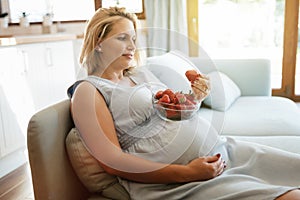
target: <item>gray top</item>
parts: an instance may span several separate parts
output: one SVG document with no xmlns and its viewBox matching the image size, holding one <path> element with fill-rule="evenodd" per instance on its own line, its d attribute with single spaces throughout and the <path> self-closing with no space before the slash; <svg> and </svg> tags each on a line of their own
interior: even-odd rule
<svg viewBox="0 0 300 200">
<path fill-rule="evenodd" d="M 152 73 L 145 68 L 142 67 L 137 69 L 128 76 L 136 85 L 132 87 L 117 84 L 109 80 L 94 76 L 89 76 L 83 80 L 78 81 L 73 87 L 73 91 L 81 81 L 87 81 L 94 85 L 103 96 L 112 115 L 120 144 L 123 150 L 134 153 L 141 153 L 149 159 L 157 159 L 162 156 L 156 156 L 159 154 L 165 155 L 168 151 L 168 162 L 173 162 L 179 158 L 187 149 L 191 149 L 191 144 L 195 143 L 194 153 L 189 155 L 189 159 L 185 159 L 179 162 L 187 163 L 191 156 L 207 155 L 217 142 L 218 135 L 213 136 L 207 137 L 208 131 L 205 129 L 201 135 L 197 135 L 197 141 L 201 143 L 200 145 L 194 142 L 197 130 L 199 128 L 199 118 L 196 117 L 186 121 L 166 121 L 160 118 L 156 113 L 152 104 L 152 96 L 157 90 L 167 88 Z M 171 156 L 170 149 L 177 149 L 180 151 Z M 130 148 L 138 145 L 143 143 L 139 150 Z M 175 147 L 181 143 L 182 149 Z M 164 156 L 159 161 L 166 162 Z M 69 91 L 70 97 L 73 93 Z M 200 153 L 199 146 L 202 146 Z M 192 129 L 194 131 L 186 131 Z M 146 146 L 145 142 L 149 143 Z"/>
</svg>

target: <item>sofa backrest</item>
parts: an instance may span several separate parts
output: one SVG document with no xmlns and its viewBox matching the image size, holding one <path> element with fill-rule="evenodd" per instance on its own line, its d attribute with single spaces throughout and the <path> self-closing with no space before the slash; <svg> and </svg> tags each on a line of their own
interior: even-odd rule
<svg viewBox="0 0 300 200">
<path fill-rule="evenodd" d="M 65 138 L 69 132 L 74 126 L 70 113 L 70 100 L 65 100 L 54 105 L 52 105 L 34 114 L 29 123 L 27 136 L 28 152 L 34 190 L 34 195 L 36 200 L 54 199 L 59 200 L 87 199 L 89 195 L 88 192 L 79 180 L 72 167 L 69 161 L 65 146 Z"/>
<path fill-rule="evenodd" d="M 243 96 L 271 96 L 272 89 L 271 86 L 271 69 L 270 60 L 266 59 L 213 59 L 215 60 L 200 59 L 196 57 L 191 57 L 190 60 L 199 68 L 201 72 L 206 73 L 216 70 L 220 71 L 224 73 L 238 85 L 240 89 Z"/>
</svg>

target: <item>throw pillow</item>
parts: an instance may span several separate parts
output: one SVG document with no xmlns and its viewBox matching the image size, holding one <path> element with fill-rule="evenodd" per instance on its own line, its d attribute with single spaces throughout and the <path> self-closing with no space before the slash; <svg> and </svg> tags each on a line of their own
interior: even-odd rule
<svg viewBox="0 0 300 200">
<path fill-rule="evenodd" d="M 95 193 L 100 193 L 104 196 L 111 199 L 130 199 L 129 195 L 122 185 L 118 181 L 117 177 L 107 174 L 102 168 L 98 162 L 88 151 L 85 146 L 77 129 L 73 127 L 67 136 L 66 141 L 66 147 L 69 158 L 72 166 L 75 172 L 81 181 L 90 192 Z"/>
<path fill-rule="evenodd" d="M 217 71 L 214 71 L 210 73 L 209 72 L 208 76 L 210 80 L 211 90 L 210 94 L 203 102 L 204 105 L 206 105 L 215 110 L 221 111 L 225 111 L 234 103 L 237 98 L 241 96 L 241 92 L 239 87 L 225 74 L 221 72 Z"/>
<path fill-rule="evenodd" d="M 192 69 L 198 70 L 198 69 L 189 59 L 189 58 L 182 53 L 178 51 L 171 51 L 169 52 L 164 54 L 160 56 L 155 56 L 147 58 L 146 67 L 163 83 L 169 88 L 173 90 L 174 91 L 180 91 L 188 93 L 191 90 L 190 83 L 186 77 L 185 74 L 186 71 Z"/>
</svg>

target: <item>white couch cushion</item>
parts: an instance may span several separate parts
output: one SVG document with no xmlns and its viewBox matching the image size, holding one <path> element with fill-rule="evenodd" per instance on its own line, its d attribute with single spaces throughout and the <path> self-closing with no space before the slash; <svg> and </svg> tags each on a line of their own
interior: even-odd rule
<svg viewBox="0 0 300 200">
<path fill-rule="evenodd" d="M 161 81 L 169 88 L 175 91 L 182 91 L 188 93 L 190 89 L 191 91 L 190 83 L 186 77 L 184 73 L 188 70 L 193 69 L 197 70 L 197 66 L 196 68 L 193 63 L 189 60 L 189 58 L 182 53 L 177 51 L 171 51 L 167 53 L 160 56 L 155 56 L 147 58 L 146 67 Z"/>
<path fill-rule="evenodd" d="M 215 110 L 221 111 L 225 111 L 234 103 L 237 98 L 241 96 L 241 92 L 239 88 L 228 76 L 221 72 L 215 71 L 208 73 L 209 80 L 210 78 L 211 91 L 209 96 L 205 99 L 203 103 L 211 108 Z"/>
<path fill-rule="evenodd" d="M 292 101 L 286 98 L 280 97 L 246 96 L 242 96 L 237 99 L 230 108 L 225 113 L 225 118 L 222 133 L 226 135 L 253 136 L 276 136 L 274 135 L 289 136 L 296 135 L 300 136 L 300 112 L 296 104 Z"/>
<path fill-rule="evenodd" d="M 199 67 L 200 71 L 207 74 L 210 72 L 217 70 L 222 72 L 230 77 L 239 87 L 243 96 L 271 96 L 271 69 L 270 60 L 266 59 L 214 59 L 212 60 L 205 58 L 194 57 L 190 59 L 195 65 Z"/>
</svg>

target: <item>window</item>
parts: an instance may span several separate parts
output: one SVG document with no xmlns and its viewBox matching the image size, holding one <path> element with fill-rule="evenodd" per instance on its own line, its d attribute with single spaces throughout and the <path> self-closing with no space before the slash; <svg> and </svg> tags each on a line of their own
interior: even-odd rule
<svg viewBox="0 0 300 200">
<path fill-rule="evenodd" d="M 125 7 L 130 12 L 135 13 L 139 13 L 143 12 L 142 0 L 129 0 L 131 1 L 125 0 L 102 0 L 102 7 L 106 8 L 114 6 Z"/>
<path fill-rule="evenodd" d="M 144 8 L 144 4 L 143 0 L 79 0 L 42 0 L 38 1 L 34 0 L 0 0 L 0 10 L 4 12 L 8 11 L 10 18 L 10 23 L 19 23 L 19 18 L 23 16 L 23 12 L 27 16 L 30 22 L 43 22 L 43 16 L 47 14 L 53 14 L 53 21 L 84 21 L 90 19 L 94 13 L 96 8 L 102 7 L 116 6 L 114 5 L 125 6 L 129 10 L 136 13 L 139 19 L 145 19 Z"/>
<path fill-rule="evenodd" d="M 30 22 L 40 22 L 43 20 L 43 16 L 49 13 L 49 14 L 53 13 L 53 21 L 75 21 L 80 20 L 80 21 L 89 19 L 93 14 L 95 10 L 94 0 L 75 0 L 77 1 L 69 0 L 42 0 L 38 1 L 34 0 L 9 0 L 9 10 L 11 21 L 11 23 L 19 23 L 19 19 L 24 12 L 26 16 L 27 15 Z"/>
<path fill-rule="evenodd" d="M 283 42 L 285 0 L 199 0 L 199 44 L 208 54 L 212 58 L 265 58 L 270 59 L 272 68 L 272 88 L 281 88 L 282 76 Z"/>
<path fill-rule="evenodd" d="M 140 19 L 145 19 L 144 6 L 144 0 L 95 0 L 95 5 L 96 9 L 97 9 L 101 7 L 106 8 L 114 6 L 125 7 L 128 11 L 136 14 L 139 20 Z"/>
</svg>

